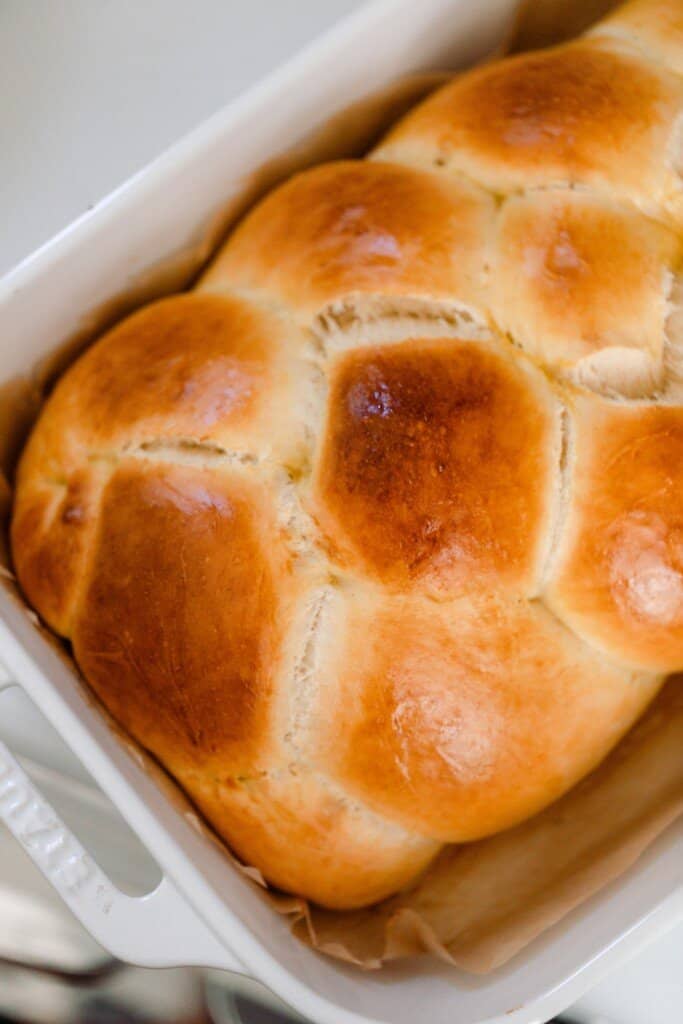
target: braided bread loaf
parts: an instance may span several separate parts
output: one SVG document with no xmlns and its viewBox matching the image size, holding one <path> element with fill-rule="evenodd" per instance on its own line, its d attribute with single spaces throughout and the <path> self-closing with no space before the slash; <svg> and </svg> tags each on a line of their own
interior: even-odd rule
<svg viewBox="0 0 683 1024">
<path fill-rule="evenodd" d="M 515 824 L 553 801 L 599 762 L 655 695 L 665 674 L 683 668 L 683 444 L 681 283 L 683 208 L 683 6 L 679 0 L 635 0 L 575 43 L 490 64 L 458 77 L 409 113 L 366 160 L 333 163 L 296 175 L 245 217 L 193 292 L 145 307 L 104 336 L 61 378 L 28 442 L 18 472 L 11 540 L 18 576 L 29 601 L 56 632 L 69 639 L 86 679 L 113 715 L 173 774 L 231 848 L 277 885 L 334 908 L 373 903 L 416 877 L 443 843 L 469 841 Z"/>
</svg>

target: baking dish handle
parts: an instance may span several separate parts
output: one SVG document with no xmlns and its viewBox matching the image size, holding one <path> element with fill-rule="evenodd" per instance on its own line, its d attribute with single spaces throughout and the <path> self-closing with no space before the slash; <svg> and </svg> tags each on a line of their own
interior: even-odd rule
<svg viewBox="0 0 683 1024">
<path fill-rule="evenodd" d="M 90 934 L 115 957 L 132 964 L 151 967 L 196 966 L 217 968 L 244 974 L 245 969 L 199 918 L 167 877 L 150 893 L 141 897 L 128 896 L 116 888 L 40 793 L 5 745 L 0 741 L 0 817 L 65 903 Z M 0 689 L 7 685 L 7 681 L 0 679 Z"/>
</svg>

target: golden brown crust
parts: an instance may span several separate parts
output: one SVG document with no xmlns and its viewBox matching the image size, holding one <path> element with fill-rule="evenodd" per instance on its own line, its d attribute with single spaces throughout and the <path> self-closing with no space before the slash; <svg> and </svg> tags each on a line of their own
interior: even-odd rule
<svg viewBox="0 0 683 1024">
<path fill-rule="evenodd" d="M 487 245 L 493 220 L 494 204 L 484 191 L 464 181 L 450 180 L 422 171 L 391 164 L 351 161 L 320 166 L 297 175 L 272 193 L 243 220 L 199 285 L 203 290 L 249 289 L 288 305 L 307 322 L 324 307 L 350 295 L 374 293 L 390 296 L 454 299 L 475 309 L 482 304 Z"/>
<path fill-rule="evenodd" d="M 300 363 L 305 341 L 279 318 L 233 296 L 176 295 L 145 307 L 123 321 L 95 343 L 59 381 L 33 434 L 28 451 L 46 475 L 58 475 L 64 464 L 96 456 L 116 455 L 120 450 L 156 441 L 179 442 L 187 439 L 255 455 L 268 455 L 278 442 L 285 446 L 285 457 L 300 444 L 294 411 L 300 403 L 299 391 L 305 372 Z M 289 417 L 290 431 L 284 434 L 277 421 Z"/>
<path fill-rule="evenodd" d="M 494 316 L 499 325 L 536 359 L 556 374 L 580 377 L 582 365 L 586 374 L 589 360 L 601 370 L 605 389 L 622 390 L 627 386 L 623 348 L 634 350 L 631 361 L 640 356 L 632 386 L 634 391 L 649 392 L 663 382 L 666 332 L 668 279 L 679 267 L 681 245 L 678 237 L 661 225 L 640 215 L 636 211 L 586 193 L 557 189 L 510 198 L 502 207 L 497 241 L 492 304 Z"/>
<path fill-rule="evenodd" d="M 174 775 L 220 835 L 273 883 L 334 908 L 369 904 L 416 878 L 444 841 L 465 841 L 511 825 L 555 799 L 601 759 L 657 692 L 662 672 L 683 668 L 683 405 L 683 280 L 678 229 L 683 223 L 681 156 L 683 18 L 678 0 L 636 0 L 581 42 L 490 64 L 458 77 L 401 122 L 367 161 L 342 161 L 295 176 L 247 215 L 192 294 L 159 301 L 121 322 L 80 358 L 56 386 L 24 451 L 17 475 L 12 531 L 13 560 L 26 597 L 55 630 L 68 637 L 86 678 L 112 715 Z"/>
<path fill-rule="evenodd" d="M 683 221 L 683 186 L 673 162 L 676 127 L 683 109 L 683 81 L 638 59 L 637 53 L 609 49 L 603 40 L 585 40 L 552 49 L 524 54 L 486 65 L 455 79 L 406 116 L 379 147 L 378 153 L 387 159 L 409 158 L 421 164 L 438 161 L 499 193 L 565 184 L 596 187 L 655 214 L 667 213 Z"/>
<path fill-rule="evenodd" d="M 298 568 L 273 518 L 273 505 L 264 489 L 241 471 L 155 463 L 137 459 L 122 462 L 106 489 L 89 583 L 78 611 L 73 640 L 76 658 L 90 684 L 116 719 L 174 774 L 220 834 L 274 882 L 332 907 L 371 903 L 408 881 L 431 859 L 440 844 L 412 835 L 356 810 L 297 765 L 295 755 L 284 748 L 276 726 L 277 706 L 291 680 L 284 670 L 283 635 L 292 630 L 296 604 L 311 581 Z"/>
<path fill-rule="evenodd" d="M 638 50 L 642 50 L 657 63 L 662 63 L 679 74 L 683 73 L 683 7 L 679 0 L 632 0 L 619 8 L 595 27 L 591 34 L 595 37 L 627 42 Z"/>
<path fill-rule="evenodd" d="M 17 487 L 11 529 L 11 540 L 17 577 L 26 596 L 50 627 L 62 635 L 71 635 L 73 609 L 79 593 L 89 552 L 92 546 L 99 510 L 99 500 L 107 471 L 106 467 L 95 465 L 75 471 L 67 479 L 46 479 L 24 472 Z"/>
<path fill-rule="evenodd" d="M 348 799 L 303 769 L 292 770 L 285 766 L 278 774 L 253 777 L 231 782 L 210 779 L 204 774 L 182 780 L 201 811 L 244 861 L 259 868 L 272 883 L 287 891 L 303 895 L 323 906 L 336 909 L 349 909 L 374 903 L 402 888 L 424 869 L 440 848 L 438 841 L 415 835 L 354 807 Z"/>
<path fill-rule="evenodd" d="M 274 683 L 288 607 L 296 583 L 288 569 L 289 554 L 278 539 L 274 510 L 263 489 L 238 472 L 129 459 L 118 467 L 105 490 L 89 582 L 77 613 L 73 636 L 74 653 L 87 679 L 115 717 L 163 762 L 177 769 L 188 767 L 219 770 L 228 775 L 253 771 L 268 737 Z"/>
<path fill-rule="evenodd" d="M 617 404 L 597 399 L 577 399 L 574 411 L 575 450 L 570 505 L 556 571 L 547 595 L 555 611 L 578 633 L 617 660 L 654 671 L 673 671 L 681 669 L 683 646 L 683 408 Z"/>
<path fill-rule="evenodd" d="M 438 605 L 423 598 L 352 592 L 328 626 L 329 645 L 319 653 L 320 696 L 310 713 L 310 744 L 316 751 L 316 762 L 332 772 L 345 789 L 391 820 L 444 841 L 467 841 L 506 828 L 542 809 L 591 769 L 630 726 L 660 687 L 651 677 L 635 679 L 632 674 L 599 659 L 541 607 L 532 602 L 511 602 L 506 595 L 488 594 Z"/>
<path fill-rule="evenodd" d="M 328 418 L 314 475 L 312 508 L 337 558 L 345 565 L 360 567 L 378 579 L 401 588 L 416 583 L 444 593 L 461 591 L 464 586 L 518 585 L 521 593 L 534 593 L 550 530 L 560 446 L 558 407 L 542 375 L 499 345 L 468 341 L 411 339 L 399 344 L 359 348 L 337 359 L 331 370 Z"/>
</svg>

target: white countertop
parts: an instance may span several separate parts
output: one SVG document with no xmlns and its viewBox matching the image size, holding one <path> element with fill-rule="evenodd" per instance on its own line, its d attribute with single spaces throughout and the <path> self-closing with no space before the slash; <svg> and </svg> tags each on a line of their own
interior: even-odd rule
<svg viewBox="0 0 683 1024">
<path fill-rule="evenodd" d="M 0 198 L 0 276 L 193 127 L 356 7 L 360 0 L 105 0 L 0 0 Z"/>
<path fill-rule="evenodd" d="M 186 132 L 361 2 L 354 0 L 170 0 L 0 0 L 0 213 L 0 275 Z M 572 1012 L 576 1020 L 620 1024 L 671 1024 L 683 1020 L 683 927 L 679 927 L 586 997 Z M 22 696 L 1 697 L 0 734 L 26 753 L 77 774 L 79 767 L 50 729 L 44 727 Z"/>
</svg>

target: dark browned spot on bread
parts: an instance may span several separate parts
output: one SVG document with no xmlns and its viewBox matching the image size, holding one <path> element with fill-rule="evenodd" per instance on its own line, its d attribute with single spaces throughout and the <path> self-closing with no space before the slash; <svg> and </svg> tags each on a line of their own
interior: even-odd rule
<svg viewBox="0 0 683 1024">
<path fill-rule="evenodd" d="M 218 764 L 225 775 L 248 766 L 267 729 L 270 696 L 281 627 L 276 577 L 278 558 L 270 517 L 257 488 L 238 477 L 187 467 L 133 462 L 120 466 L 105 492 L 91 579 L 75 626 L 74 649 L 81 668 L 106 705 L 135 737 L 164 761 L 176 766 Z"/>
<path fill-rule="evenodd" d="M 354 351 L 338 361 L 332 373 L 328 422 L 317 469 L 314 499 L 316 512 L 331 541 L 347 560 L 362 564 L 373 574 L 402 585 L 411 580 L 428 580 L 437 588 L 481 584 L 488 574 L 529 583 L 535 567 L 548 510 L 555 427 L 551 396 L 540 377 L 478 342 L 415 341 Z"/>
</svg>

